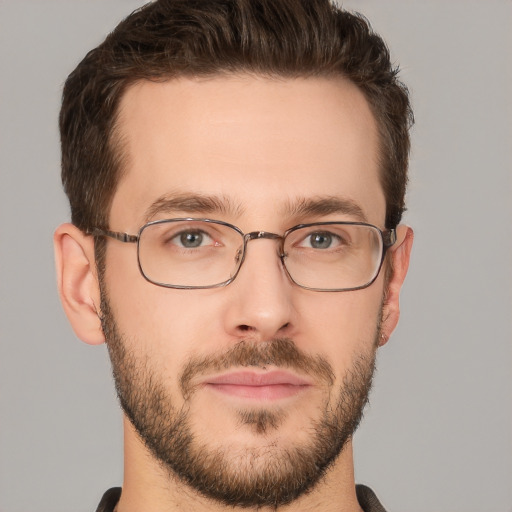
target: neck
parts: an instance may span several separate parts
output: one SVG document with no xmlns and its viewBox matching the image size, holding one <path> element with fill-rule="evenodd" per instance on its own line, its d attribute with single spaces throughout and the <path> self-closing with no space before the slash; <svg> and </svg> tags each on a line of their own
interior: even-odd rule
<svg viewBox="0 0 512 512">
<path fill-rule="evenodd" d="M 142 510 L 150 510 L 154 512 L 181 512 L 193 510 L 197 512 L 224 512 L 228 510 L 232 512 L 242 511 L 242 508 L 223 505 L 204 497 L 167 470 L 156 460 L 141 440 L 129 421 L 124 417 L 125 449 L 124 478 L 122 495 L 115 512 L 136 512 Z M 277 508 L 257 507 L 258 512 L 294 512 L 298 511 L 305 512 L 362 512 L 356 497 L 353 464 L 352 444 L 350 440 L 319 483 L 309 492 L 288 504 Z M 244 507 L 244 512 L 252 509 Z"/>
</svg>

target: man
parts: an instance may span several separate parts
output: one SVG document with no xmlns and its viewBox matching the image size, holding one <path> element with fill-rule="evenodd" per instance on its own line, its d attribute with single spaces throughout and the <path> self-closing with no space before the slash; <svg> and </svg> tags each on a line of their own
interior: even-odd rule
<svg viewBox="0 0 512 512">
<path fill-rule="evenodd" d="M 377 348 L 387 342 L 399 319 L 399 291 L 406 275 L 412 242 L 412 229 L 399 224 L 404 207 L 411 112 L 405 87 L 398 82 L 385 45 L 362 18 L 337 9 L 326 0 L 162 0 L 147 5 L 124 20 L 103 44 L 88 54 L 66 81 L 60 120 L 63 183 L 71 205 L 73 223 L 60 226 L 54 234 L 59 288 L 64 308 L 77 335 L 88 344 L 107 343 L 118 395 L 124 412 L 125 472 L 123 488 L 108 490 L 97 510 L 122 512 L 195 510 L 383 511 L 371 489 L 355 485 L 351 441 L 369 394 Z"/>
</svg>

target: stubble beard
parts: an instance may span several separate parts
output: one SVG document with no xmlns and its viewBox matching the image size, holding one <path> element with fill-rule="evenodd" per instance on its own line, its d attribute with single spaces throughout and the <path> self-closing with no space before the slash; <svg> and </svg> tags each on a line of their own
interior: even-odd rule
<svg viewBox="0 0 512 512">
<path fill-rule="evenodd" d="M 128 350 L 114 317 L 104 290 L 101 304 L 102 324 L 111 360 L 116 389 L 122 407 L 141 439 L 172 480 L 177 479 L 208 499 L 233 507 L 278 507 L 289 503 L 312 490 L 320 481 L 356 430 L 368 399 L 375 367 L 375 342 L 370 354 L 359 356 L 345 375 L 338 390 L 332 389 L 334 376 L 331 366 L 324 358 L 303 354 L 288 337 L 256 344 L 244 340 L 222 355 L 189 361 L 179 378 L 184 405 L 177 409 L 169 393 L 147 359 L 143 360 Z M 190 399 L 194 391 L 191 383 L 194 377 L 205 371 L 235 367 L 265 367 L 269 365 L 292 368 L 322 380 L 330 389 L 319 419 L 312 421 L 307 443 L 290 447 L 281 447 L 271 443 L 263 446 L 234 450 L 229 441 L 229 433 L 224 447 L 214 447 L 194 435 L 190 410 Z M 238 422 L 259 437 L 276 430 L 287 417 L 284 411 L 263 409 L 238 410 Z M 375 340 L 380 336 L 380 329 L 378 324 Z"/>
</svg>

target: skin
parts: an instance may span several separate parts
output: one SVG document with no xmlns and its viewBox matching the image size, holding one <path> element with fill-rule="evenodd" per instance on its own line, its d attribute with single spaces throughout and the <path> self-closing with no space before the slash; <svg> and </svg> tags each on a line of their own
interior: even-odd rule
<svg viewBox="0 0 512 512">
<path fill-rule="evenodd" d="M 146 220 L 149 207 L 162 196 L 183 194 L 215 196 L 232 207 L 202 213 L 186 209 L 153 213 L 151 219 L 197 215 L 232 222 L 245 232 L 262 230 L 280 233 L 301 222 L 361 220 L 354 211 L 305 215 L 289 208 L 302 200 L 335 197 L 357 204 L 366 220 L 384 230 L 385 200 L 379 180 L 377 127 L 367 102 L 355 86 L 340 79 L 272 79 L 239 75 L 205 80 L 182 79 L 159 83 L 141 82 L 129 88 L 121 103 L 120 126 L 126 149 L 125 171 L 114 196 L 110 217 L 110 229 L 134 234 Z M 145 358 L 179 407 L 185 403 L 176 378 L 189 358 L 222 352 L 244 339 L 260 344 L 277 337 L 290 337 L 299 349 L 314 356 L 321 355 L 331 364 L 335 374 L 334 390 L 338 390 L 344 376 L 359 355 L 375 351 L 375 332 L 382 313 L 380 345 L 387 342 L 399 319 L 399 292 L 406 274 L 412 242 L 412 229 L 400 225 L 398 239 L 386 257 L 393 260 L 394 273 L 386 288 L 383 270 L 371 287 L 353 292 L 321 293 L 302 289 L 290 282 L 276 255 L 276 242 L 268 239 L 251 241 L 245 263 L 235 281 L 225 288 L 206 290 L 170 290 L 147 283 L 138 271 L 135 245 L 108 241 L 105 281 L 114 315 L 130 349 L 139 359 Z M 307 441 L 307 429 L 320 415 L 327 391 L 319 382 L 312 382 L 308 390 L 277 402 L 287 415 L 279 427 L 263 436 L 248 427 L 240 427 L 236 413 L 237 407 L 276 407 L 276 402 L 253 402 L 202 388 L 190 400 L 193 433 L 208 444 L 242 450 L 262 448 L 271 444 L 283 449 Z M 100 298 L 92 240 L 69 223 L 58 227 L 55 237 L 58 282 L 64 308 L 78 337 L 91 345 L 105 342 L 98 314 Z M 211 503 L 162 470 L 125 417 L 125 479 L 118 511 L 225 510 L 222 506 Z M 352 446 L 350 441 L 317 486 L 281 510 L 360 511 L 354 488 Z"/>
</svg>

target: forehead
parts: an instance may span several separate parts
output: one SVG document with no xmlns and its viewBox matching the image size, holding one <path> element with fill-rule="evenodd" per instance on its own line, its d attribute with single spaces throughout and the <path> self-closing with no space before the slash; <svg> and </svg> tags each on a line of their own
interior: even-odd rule
<svg viewBox="0 0 512 512">
<path fill-rule="evenodd" d="M 125 153 L 123 175 L 114 196 L 111 213 L 111 224 L 117 229 L 134 229 L 146 220 L 145 216 L 155 203 L 167 197 L 196 195 L 214 197 L 230 205 L 230 216 L 245 215 L 264 219 L 266 215 L 281 215 L 284 208 L 306 199 L 332 197 L 351 201 L 359 206 L 369 221 L 382 224 L 385 213 L 385 203 L 378 175 L 378 136 L 374 117 L 362 93 L 352 84 L 340 79 L 311 78 L 301 79 L 268 78 L 238 75 L 205 79 L 175 79 L 164 82 L 141 81 L 130 87 L 122 98 L 118 125 Z"/>
</svg>

